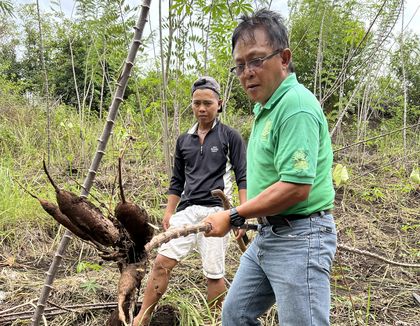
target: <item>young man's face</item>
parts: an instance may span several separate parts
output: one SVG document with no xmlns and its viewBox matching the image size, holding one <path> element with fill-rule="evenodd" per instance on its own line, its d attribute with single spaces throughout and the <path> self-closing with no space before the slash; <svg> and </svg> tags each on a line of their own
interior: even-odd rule
<svg viewBox="0 0 420 326">
<path fill-rule="evenodd" d="M 209 126 L 214 120 L 217 117 L 218 111 L 222 103 L 217 94 L 213 91 L 209 89 L 198 89 L 193 93 L 192 100 L 192 106 L 193 112 L 200 126 Z"/>
<path fill-rule="evenodd" d="M 287 68 L 289 61 L 283 59 L 283 51 L 279 51 L 281 52 L 262 62 L 261 66 L 250 69 L 247 65 L 244 71 L 238 76 L 241 84 L 250 99 L 263 105 L 268 101 L 271 96 L 281 83 L 288 75 Z M 254 59 L 259 58 L 263 58 L 271 54 L 275 51 L 284 49 L 273 48 L 269 43 L 266 33 L 263 29 L 256 29 L 254 32 L 254 38 L 248 37 L 238 39 L 233 52 L 233 58 L 236 65 L 245 64 Z M 291 51 L 287 49 L 288 55 Z"/>
</svg>

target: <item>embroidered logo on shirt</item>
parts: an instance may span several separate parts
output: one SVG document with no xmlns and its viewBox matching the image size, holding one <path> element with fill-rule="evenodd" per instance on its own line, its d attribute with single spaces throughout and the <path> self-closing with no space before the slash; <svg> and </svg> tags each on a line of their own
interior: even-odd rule
<svg viewBox="0 0 420 326">
<path fill-rule="evenodd" d="M 213 153 L 219 152 L 217 151 L 219 150 L 217 146 L 212 146 L 210 150 L 211 150 L 212 154 Z"/>
<path fill-rule="evenodd" d="M 267 120 L 264 126 L 263 130 L 261 134 L 261 140 L 265 141 L 267 140 L 271 130 L 272 126 L 272 122 L 271 120 Z"/>
<path fill-rule="evenodd" d="M 309 164 L 307 158 L 307 154 L 304 149 L 299 149 L 295 151 L 292 157 L 293 161 L 293 166 L 294 170 L 298 172 L 302 172 L 308 170 L 309 166 Z"/>
</svg>

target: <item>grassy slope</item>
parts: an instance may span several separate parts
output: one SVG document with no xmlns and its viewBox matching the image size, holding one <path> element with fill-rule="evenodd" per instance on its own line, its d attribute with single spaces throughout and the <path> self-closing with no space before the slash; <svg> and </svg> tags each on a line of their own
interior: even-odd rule
<svg viewBox="0 0 420 326">
<path fill-rule="evenodd" d="M 0 107 L 0 181 L 3 186 L 0 190 L 0 265 L 2 269 L 0 276 L 0 311 L 17 306 L 36 298 L 44 280 L 44 273 L 48 268 L 63 231 L 42 210 L 36 201 L 25 193 L 12 178 L 17 179 L 38 196 L 54 201 L 54 194 L 41 169 L 42 158 L 46 155 L 47 139 L 45 114 L 41 108 L 3 103 Z M 336 153 L 335 161 L 346 165 L 350 172 L 349 184 L 337 189 L 336 214 L 340 243 L 380 254 L 390 259 L 414 263 L 420 263 L 420 213 L 418 207 L 420 197 L 419 188 L 408 181 L 408 176 L 415 163 L 419 161 L 419 136 L 411 133 L 406 166 L 397 160 L 402 156 L 400 140 L 397 136 L 382 138 L 364 148 L 356 147 Z M 413 299 L 413 293 L 420 294 L 420 271 L 393 266 L 359 255 L 339 250 L 332 275 L 332 324 L 337 325 L 395 325 L 415 325 L 419 319 L 419 307 Z M 158 225 L 167 184 L 159 142 L 158 127 L 149 126 L 155 133 L 149 132 L 154 147 L 148 145 L 138 117 L 128 117 L 122 114 L 109 144 L 92 192 L 99 201 L 112 208 L 116 200 L 115 189 L 116 159 L 128 132 L 137 139 L 128 144 L 125 159 L 126 194 L 148 210 Z M 118 277 L 116 266 L 106 263 L 99 267 L 100 260 L 94 251 L 76 239 L 71 244 L 66 257 L 54 284 L 51 301 L 62 306 L 87 303 L 114 302 Z M 51 126 L 51 151 L 50 162 L 52 175 L 60 185 L 77 193 L 79 189 L 73 178 L 81 184 L 96 146 L 96 139 L 102 130 L 103 122 L 95 120 L 85 121 L 81 130 L 78 115 L 61 106 L 53 110 Z M 174 305 L 180 310 L 183 325 L 215 325 L 219 322 L 205 304 L 205 281 L 200 269 L 201 264 L 197 254 L 193 253 L 189 259 L 181 263 L 174 273 L 172 283 L 162 302 Z M 50 321 L 49 325 L 102 325 L 110 309 L 61 314 Z M 231 281 L 239 261 L 239 251 L 233 241 L 228 256 L 227 280 Z M 264 319 L 264 325 L 271 325 L 276 316 L 273 310 Z M 29 311 L 31 306 L 25 305 L 20 310 Z"/>
</svg>

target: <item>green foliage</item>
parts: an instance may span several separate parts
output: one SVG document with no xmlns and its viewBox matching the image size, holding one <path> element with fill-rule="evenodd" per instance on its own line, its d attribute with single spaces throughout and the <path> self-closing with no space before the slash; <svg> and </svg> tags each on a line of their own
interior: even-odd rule
<svg viewBox="0 0 420 326">
<path fill-rule="evenodd" d="M 403 114 L 404 95 L 403 70 L 403 63 L 404 63 L 407 92 L 407 119 L 408 123 L 416 123 L 420 116 L 420 73 L 418 68 L 420 65 L 420 39 L 419 35 L 413 34 L 406 34 L 404 41 L 404 45 L 398 48 L 392 53 L 390 66 L 393 74 L 389 76 L 397 75 L 394 88 L 396 94 L 400 95 L 393 100 L 396 102 L 395 108 L 392 113 L 401 118 Z M 392 79 L 396 77 L 388 77 Z"/>
<path fill-rule="evenodd" d="M 8 15 L 13 16 L 13 6 L 11 0 L 0 0 L 0 11 L 2 14 L 3 15 Z"/>
<path fill-rule="evenodd" d="M 362 40 L 365 33 L 364 23 L 351 13 L 357 9 L 350 2 L 333 3 L 325 1 L 319 1 L 305 0 L 298 3 L 298 6 L 290 18 L 290 27 L 291 33 L 290 38 L 291 46 L 293 53 L 293 60 L 300 82 L 315 92 L 316 96 L 320 93 L 320 89 L 326 90 L 334 83 L 342 68 L 343 63 L 350 54 L 353 54 L 356 47 Z M 321 74 L 321 89 L 318 84 L 315 89 L 315 74 L 316 70 L 318 49 L 321 44 L 322 52 L 322 70 L 317 73 Z M 334 96 L 324 105 L 327 112 L 332 111 L 338 99 Z M 355 86 L 355 82 L 349 82 L 344 85 L 344 94 L 350 92 Z M 361 55 L 363 49 L 366 45 L 364 42 L 357 53 Z M 354 73 L 352 80 L 357 80 L 358 74 Z M 352 60 L 357 60 L 357 55 Z"/>
<path fill-rule="evenodd" d="M 16 22 L 9 18 L 5 16 L 0 22 L 0 74 L 0 78 L 15 82 L 19 81 L 20 77 L 20 64 L 17 58 L 17 47 L 19 43 L 18 37 L 18 33 L 16 32 L 17 26 Z"/>
<path fill-rule="evenodd" d="M 420 229 L 420 224 L 406 224 L 401 227 L 401 229 L 402 231 L 407 232 L 412 230 L 413 231 L 417 231 L 415 230 Z"/>
<path fill-rule="evenodd" d="M 403 93 L 401 89 L 401 82 L 395 79 L 395 77 L 390 75 L 382 76 L 378 78 L 377 86 L 377 90 L 372 96 L 372 108 L 377 115 L 371 120 L 381 120 L 385 118 L 388 119 L 395 117 L 401 118 L 403 98 Z M 388 94 L 395 94 L 395 96 L 388 96 Z"/>
<path fill-rule="evenodd" d="M 76 269 L 76 273 L 81 273 L 85 271 L 93 270 L 94 271 L 98 271 L 102 269 L 102 266 L 98 264 L 94 263 L 90 263 L 86 261 L 81 261 L 77 264 Z"/>
<path fill-rule="evenodd" d="M 410 251 L 410 256 L 416 258 L 420 258 L 420 251 L 419 249 L 411 248 Z M 420 228 L 420 225 L 419 226 Z"/>
<path fill-rule="evenodd" d="M 347 170 L 347 168 L 341 164 L 337 164 L 333 170 L 333 178 L 334 182 L 337 187 L 341 185 L 347 184 L 349 177 Z"/>
<path fill-rule="evenodd" d="M 188 289 L 184 289 L 176 291 L 171 291 L 163 298 L 162 303 L 167 302 L 176 302 L 179 313 L 179 320 L 181 325 L 189 325 L 193 326 L 208 325 L 215 325 L 215 319 L 207 302 L 205 297 L 202 292 L 197 286 L 196 284 L 191 284 L 192 286 Z"/>
<path fill-rule="evenodd" d="M 37 201 L 24 192 L 13 180 L 12 177 L 17 178 L 18 172 L 10 169 L 10 163 L 3 161 L 0 165 L 0 181 L 2 185 L 0 188 L 0 230 L 6 230 L 22 221 L 28 222 L 29 221 L 36 221 L 41 224 L 44 224 L 50 219 L 46 218 L 46 214 Z"/>
<path fill-rule="evenodd" d="M 59 19 L 53 19 L 51 14 L 42 14 L 42 24 L 45 52 L 45 60 L 48 71 L 51 95 L 81 110 L 85 108 L 98 111 L 110 104 L 110 96 L 114 88 L 113 80 L 117 78 L 126 54 L 128 39 L 127 34 L 134 22 L 135 9 L 117 0 L 113 1 L 78 1 L 76 20 L 68 20 L 59 9 L 53 12 Z M 26 88 L 32 92 L 39 92 L 43 90 L 44 80 L 40 62 L 38 21 L 35 5 L 24 5 L 21 14 L 25 32 L 23 41 L 25 51 L 20 71 L 26 83 Z M 132 91 L 130 82 L 126 94 L 129 95 Z M 55 3 L 56 8 L 60 8 L 59 3 Z"/>
<path fill-rule="evenodd" d="M 420 185 L 420 169 L 418 167 L 414 167 L 411 173 L 410 172 L 410 177 L 409 177 L 411 182 L 417 185 Z"/>
<path fill-rule="evenodd" d="M 100 287 L 100 285 L 95 281 L 97 280 L 88 280 L 80 284 L 80 288 L 84 290 L 89 293 L 89 292 L 96 293 L 96 292 Z"/>
<path fill-rule="evenodd" d="M 381 189 L 377 187 L 371 187 L 371 188 L 362 192 L 361 196 L 365 201 L 370 202 L 381 202 L 385 197 L 385 196 Z"/>
</svg>

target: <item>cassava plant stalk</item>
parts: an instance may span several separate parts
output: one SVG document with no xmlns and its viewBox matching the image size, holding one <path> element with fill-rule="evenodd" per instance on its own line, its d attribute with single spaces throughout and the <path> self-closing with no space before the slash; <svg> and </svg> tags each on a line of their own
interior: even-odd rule
<svg viewBox="0 0 420 326">
<path fill-rule="evenodd" d="M 211 229 L 211 225 L 208 223 L 201 223 L 192 225 L 187 225 L 180 227 L 170 229 L 153 237 L 150 242 L 145 245 L 145 251 L 149 253 L 154 249 L 167 242 L 171 240 L 191 234 L 195 234 L 201 232 L 209 232 Z"/>
<path fill-rule="evenodd" d="M 212 196 L 220 198 L 222 202 L 224 210 L 228 210 L 232 207 L 228 199 L 223 191 L 219 189 L 216 189 L 211 191 Z M 237 242 L 239 247 L 242 252 L 246 251 L 246 241 L 248 244 L 249 240 L 245 233 L 244 236 L 237 239 Z M 233 234 L 234 232 L 235 238 L 238 234 L 238 230 L 234 228 L 232 228 Z"/>
<path fill-rule="evenodd" d="M 145 245 L 145 252 L 149 253 L 156 248 L 169 241 L 177 238 L 187 236 L 191 234 L 196 234 L 202 232 L 206 233 L 210 231 L 212 227 L 210 223 L 203 223 L 186 225 L 170 229 L 155 236 Z M 254 225 L 244 224 L 241 228 L 248 230 L 252 229 L 255 230 Z"/>
<path fill-rule="evenodd" d="M 46 109 L 47 113 L 47 164 L 49 165 L 50 161 L 51 133 L 50 127 L 51 119 L 51 115 L 49 103 L 49 89 L 48 74 L 45 62 L 44 55 L 44 49 L 43 40 L 42 27 L 40 11 L 39 4 L 38 0 L 36 2 L 37 12 L 39 35 L 40 58 L 42 66 L 42 70 L 44 74 L 45 88 Z"/>
<path fill-rule="evenodd" d="M 140 15 L 134 28 L 134 34 L 130 48 L 122 72 L 117 81 L 117 85 L 102 134 L 98 142 L 97 150 L 90 167 L 81 192 L 81 196 L 87 197 L 102 158 L 105 153 L 106 146 L 112 131 L 119 107 L 122 101 L 130 74 L 133 67 L 135 58 L 140 45 L 143 31 L 149 12 L 151 0 L 143 0 Z M 66 230 L 61 240 L 47 274 L 45 282 L 39 298 L 35 312 L 32 319 L 32 326 L 38 326 L 42 317 L 48 297 L 52 288 L 52 284 L 72 235 L 71 231 Z"/>
<path fill-rule="evenodd" d="M 162 77 L 161 94 L 162 98 L 161 102 L 161 106 L 163 117 L 163 144 L 164 150 L 166 171 L 169 179 L 171 179 L 172 174 L 170 152 L 169 138 L 168 119 L 168 111 L 166 99 L 167 85 L 167 74 L 165 71 L 164 58 L 163 35 L 162 31 L 163 27 L 162 22 L 162 3 L 163 2 L 159 1 L 159 27 L 160 45 L 160 49 L 161 71 Z M 171 15 L 170 11 L 168 15 Z M 169 51 L 168 55 L 171 53 Z M 168 39 L 171 40 L 171 38 Z"/>
<path fill-rule="evenodd" d="M 405 59 L 404 48 L 405 50 L 404 37 L 404 9 L 405 5 L 404 0 L 401 5 L 402 7 L 402 17 L 401 21 L 402 21 L 400 41 L 401 68 L 402 73 L 403 95 L 404 102 L 403 103 L 403 149 L 404 161 L 403 163 L 406 168 L 407 162 L 406 158 L 407 154 L 407 134 L 406 130 L 407 122 L 407 82 L 406 78 Z"/>
</svg>

